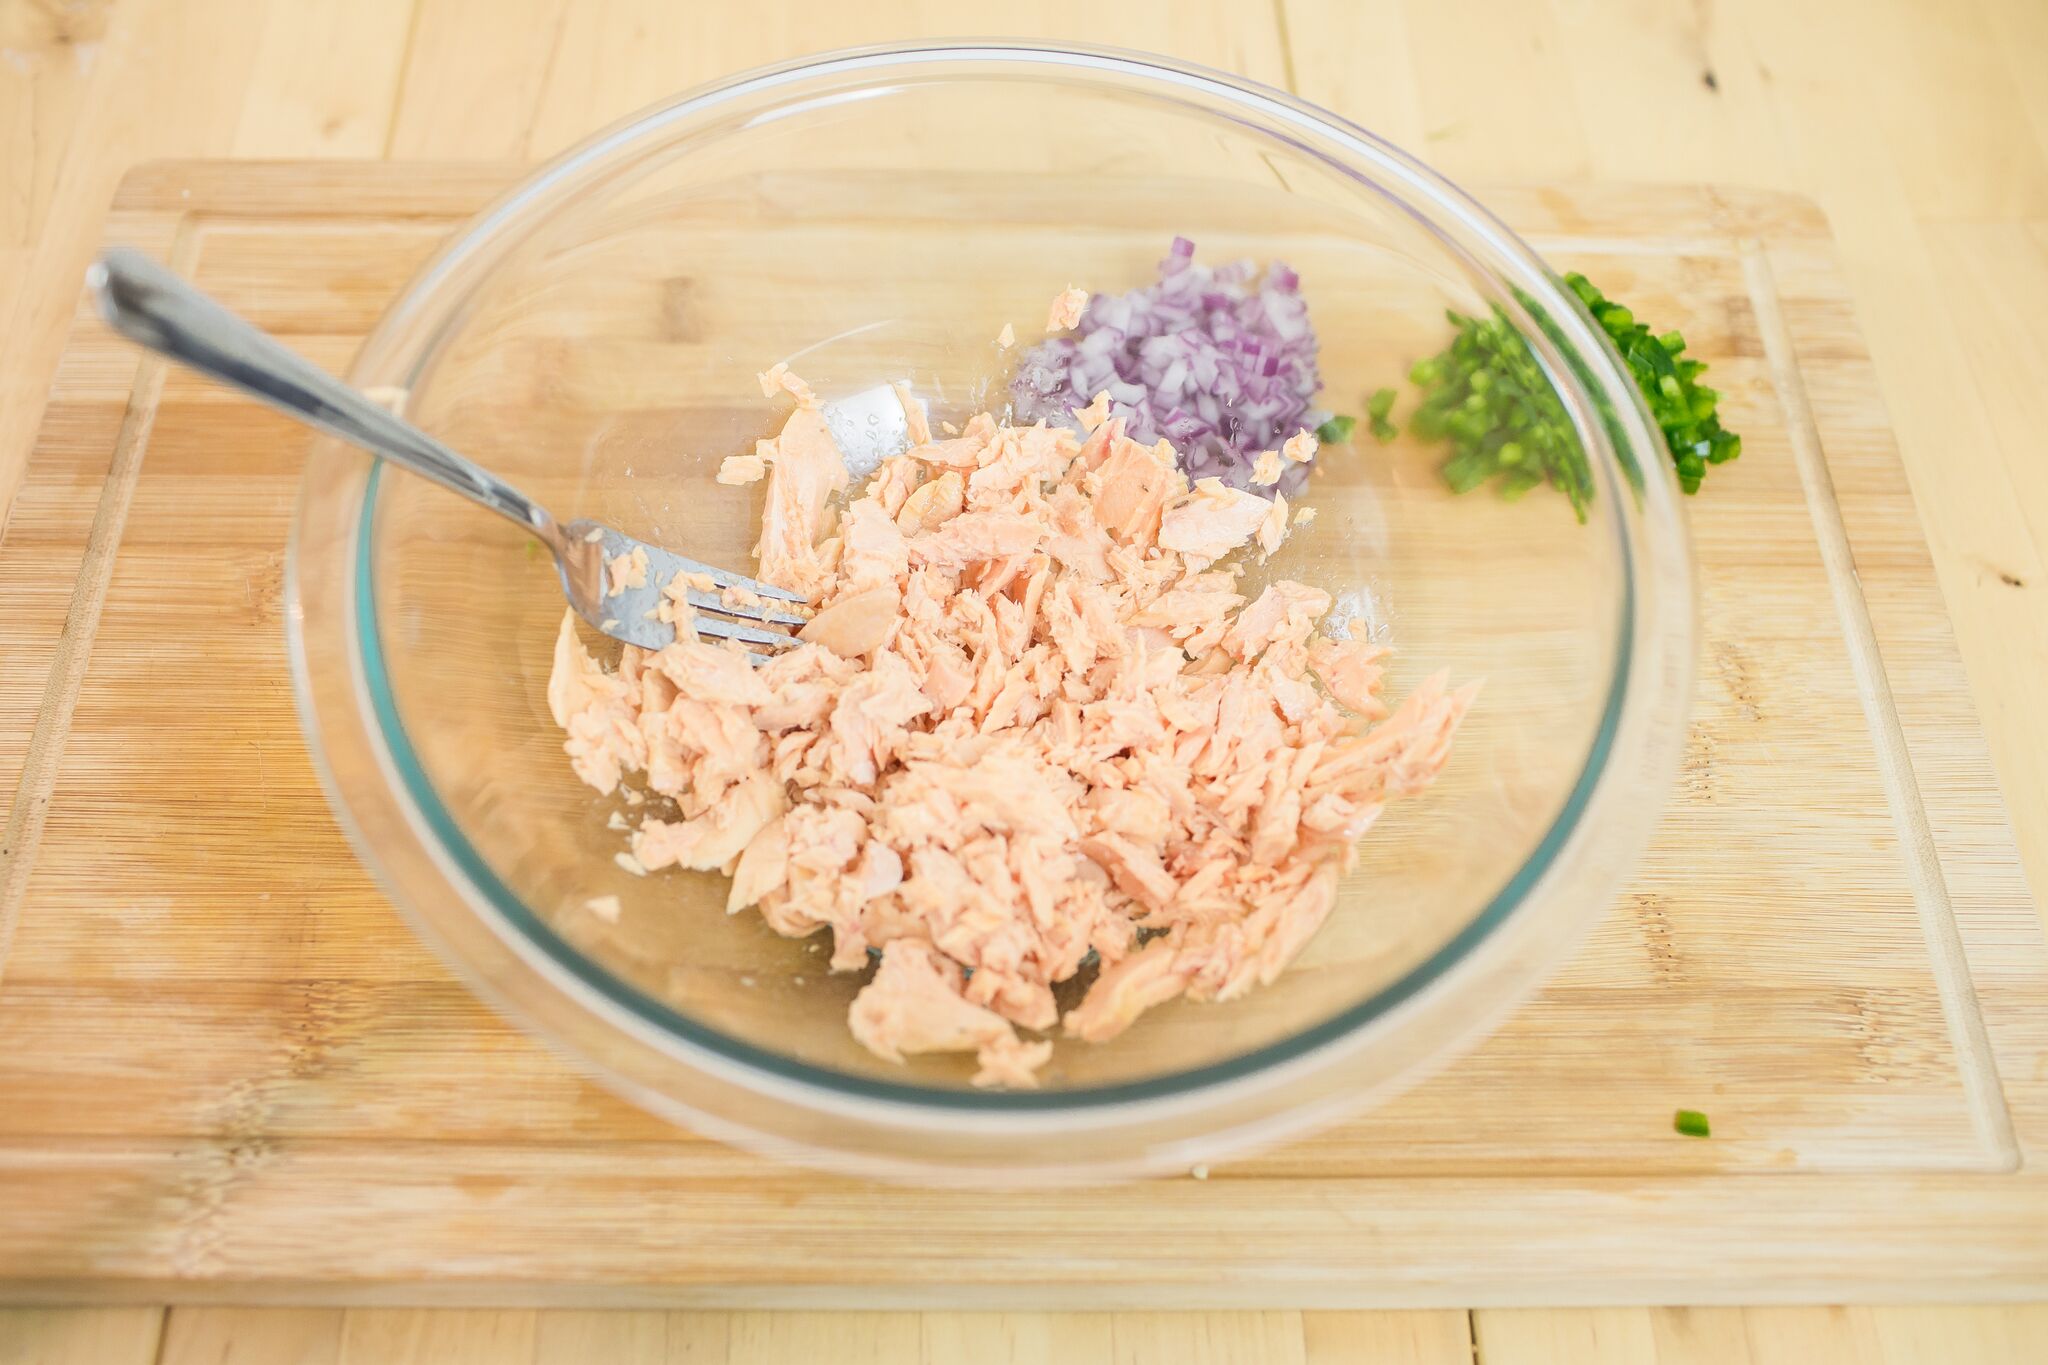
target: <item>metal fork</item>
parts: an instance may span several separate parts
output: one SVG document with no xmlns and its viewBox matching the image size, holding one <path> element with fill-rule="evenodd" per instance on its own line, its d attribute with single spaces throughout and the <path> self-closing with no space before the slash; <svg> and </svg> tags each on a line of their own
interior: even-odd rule
<svg viewBox="0 0 2048 1365">
<path fill-rule="evenodd" d="M 665 587 L 679 575 L 700 576 L 715 587 L 706 591 L 696 577 L 683 578 L 697 633 L 771 651 L 794 643 L 791 635 L 771 627 L 800 627 L 805 619 L 784 607 L 805 600 L 794 593 L 690 559 L 587 519 L 562 524 L 534 500 L 322 370 L 138 251 L 115 247 L 90 266 L 87 278 L 102 318 L 121 335 L 159 354 L 234 387 L 306 423 L 432 480 L 519 525 L 552 551 L 566 598 L 580 616 L 607 636 L 655 650 L 675 640 L 675 627 L 655 617 Z M 860 412 L 863 435 L 882 446 L 904 444 L 908 425 L 890 389 L 884 386 L 844 401 Z M 646 555 L 642 581 L 613 593 L 610 564 Z M 887 405 L 873 400 L 875 392 L 888 396 Z M 734 601 L 715 589 L 735 589 Z M 897 414 L 893 431 L 886 417 Z"/>
</svg>

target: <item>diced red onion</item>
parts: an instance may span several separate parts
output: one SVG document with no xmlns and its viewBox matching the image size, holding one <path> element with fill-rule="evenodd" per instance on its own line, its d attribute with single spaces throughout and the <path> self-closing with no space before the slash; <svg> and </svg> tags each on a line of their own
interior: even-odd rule
<svg viewBox="0 0 2048 1365">
<path fill-rule="evenodd" d="M 1194 243 L 1176 236 L 1153 285 L 1120 294 L 1094 294 L 1073 334 L 1050 338 L 1024 351 L 1011 387 L 1016 413 L 1024 421 L 1069 422 L 1071 413 L 1105 390 L 1131 437 L 1149 444 L 1165 436 L 1181 454 L 1184 472 L 1192 478 L 1216 475 L 1234 487 L 1247 488 L 1255 457 L 1324 419 L 1311 405 L 1319 386 L 1316 339 L 1295 271 L 1275 261 L 1261 277 L 1255 263 L 1244 259 L 1213 269 L 1193 264 Z M 1296 495 L 1306 481 L 1307 465 L 1288 463 L 1277 491 Z"/>
</svg>

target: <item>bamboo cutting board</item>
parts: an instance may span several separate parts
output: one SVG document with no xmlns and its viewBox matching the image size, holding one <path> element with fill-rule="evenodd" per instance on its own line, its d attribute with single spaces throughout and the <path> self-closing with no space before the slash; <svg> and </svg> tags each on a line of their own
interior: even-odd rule
<svg viewBox="0 0 2048 1365">
<path fill-rule="evenodd" d="M 81 314 L 0 553 L 0 790 L 10 791 L 0 872 L 0 1297 L 994 1306 L 1447 1304 L 2018 1296 L 2048 1292 L 2048 961 L 1920 532 L 1823 219 L 1803 200 L 1709 189 L 1538 188 L 1484 195 L 1558 266 L 1582 268 L 1707 358 L 1745 452 L 1691 506 L 1702 574 L 1703 658 L 1684 772 L 1658 842 L 1602 929 L 1542 994 L 1477 1051 L 1402 1099 L 1324 1135 L 1190 1179 L 1090 1191 L 963 1198 L 788 1171 L 668 1127 L 615 1098 L 485 1011 L 416 943 L 349 854 L 318 793 L 292 714 L 280 611 L 284 545 L 305 435 L 283 420 L 136 356 Z M 144 168 L 121 189 L 108 234 L 154 251 L 337 370 L 418 261 L 513 174 L 489 167 L 192 164 Z M 1716 1136 L 1700 1142 L 1670 1132 L 1675 1107 L 1709 1110 Z"/>
</svg>

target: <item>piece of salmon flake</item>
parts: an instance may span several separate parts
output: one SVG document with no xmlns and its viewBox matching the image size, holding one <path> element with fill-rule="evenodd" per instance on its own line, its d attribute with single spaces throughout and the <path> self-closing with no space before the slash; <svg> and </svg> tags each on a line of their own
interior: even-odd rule
<svg viewBox="0 0 2048 1365">
<path fill-rule="evenodd" d="M 662 585 L 660 598 L 657 602 L 652 614 L 657 621 L 674 626 L 680 639 L 695 638 L 695 609 L 687 597 L 692 585 L 689 580 L 693 575 L 679 572 Z M 707 582 L 709 577 L 699 574 L 694 577 L 705 577 Z"/>
<path fill-rule="evenodd" d="M 1251 484 L 1261 486 L 1271 486 L 1278 483 L 1282 472 L 1282 454 L 1276 450 L 1261 451 L 1254 461 L 1250 477 Z"/>
<path fill-rule="evenodd" d="M 646 877 L 648 870 L 635 855 L 628 851 L 620 851 L 614 855 L 614 862 L 623 870 L 634 876 Z"/>
<path fill-rule="evenodd" d="M 794 398 L 800 407 L 813 408 L 817 406 L 816 395 L 807 383 L 790 371 L 789 366 L 784 362 L 778 362 L 768 370 L 757 375 L 763 395 L 771 398 L 785 392 Z"/>
<path fill-rule="evenodd" d="M 600 527 L 591 527 L 582 537 L 584 543 L 594 544 L 599 543 L 604 539 L 604 530 Z"/>
<path fill-rule="evenodd" d="M 766 461 L 759 455 L 730 455 L 723 459 L 714 477 L 716 482 L 730 486 L 741 486 L 760 481 L 766 475 L 767 469 Z"/>
<path fill-rule="evenodd" d="M 635 546 L 631 551 L 607 560 L 608 596 L 615 596 L 627 590 L 646 586 L 649 561 L 645 547 Z"/>
<path fill-rule="evenodd" d="M 932 435 L 924 406 L 914 395 L 907 383 L 898 381 L 890 385 L 905 416 L 907 438 L 913 447 L 927 444 L 931 441 Z"/>
<path fill-rule="evenodd" d="M 622 911 L 620 899 L 615 895 L 603 895 L 584 901 L 584 908 L 595 917 L 607 923 L 614 924 L 619 922 Z"/>
<path fill-rule="evenodd" d="M 1006 350 L 1014 346 L 1016 340 L 1014 328 L 1009 322 L 1005 322 L 997 338 L 997 345 L 1001 348 Z"/>
<path fill-rule="evenodd" d="M 1305 428 L 1287 439 L 1281 450 L 1285 458 L 1294 463 L 1307 463 L 1313 459 L 1318 449 L 1317 438 Z"/>
<path fill-rule="evenodd" d="M 1293 525 L 1297 528 L 1303 527 L 1314 521 L 1317 515 L 1317 509 L 1312 506 L 1301 506 L 1293 512 Z"/>
<path fill-rule="evenodd" d="M 1106 390 L 1097 393 L 1093 399 L 1084 408 L 1073 409 L 1073 414 L 1085 431 L 1092 434 L 1110 417 L 1110 396 Z"/>
<path fill-rule="evenodd" d="M 1054 297 L 1049 308 L 1046 329 L 1048 334 L 1072 329 L 1077 326 L 1083 315 L 1090 296 L 1088 291 L 1070 285 Z"/>
<path fill-rule="evenodd" d="M 1288 534 L 1288 505 L 1285 496 L 1275 493 L 1271 509 L 1261 522 L 1255 536 L 1265 558 L 1270 558 L 1280 547 Z"/>
</svg>

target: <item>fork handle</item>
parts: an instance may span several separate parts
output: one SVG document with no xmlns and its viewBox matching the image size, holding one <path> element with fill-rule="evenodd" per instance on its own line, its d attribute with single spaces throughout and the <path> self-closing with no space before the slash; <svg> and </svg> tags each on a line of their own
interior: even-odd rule
<svg viewBox="0 0 2048 1365">
<path fill-rule="evenodd" d="M 563 539 L 554 518 L 534 500 L 335 378 L 137 250 L 117 247 L 107 251 L 88 269 L 87 280 L 103 320 L 118 333 L 152 351 L 238 389 L 314 427 L 403 466 L 511 520 L 560 553 Z"/>
</svg>

